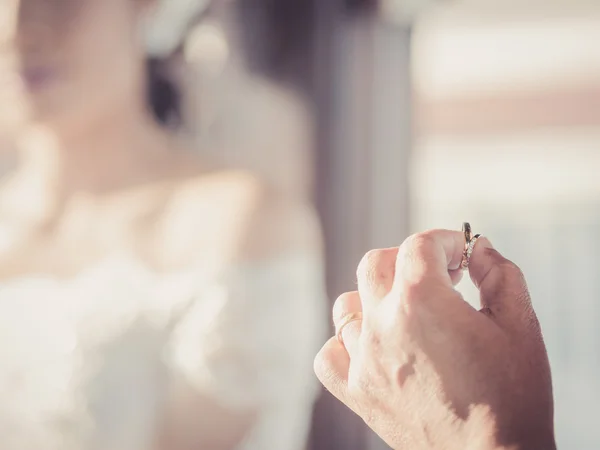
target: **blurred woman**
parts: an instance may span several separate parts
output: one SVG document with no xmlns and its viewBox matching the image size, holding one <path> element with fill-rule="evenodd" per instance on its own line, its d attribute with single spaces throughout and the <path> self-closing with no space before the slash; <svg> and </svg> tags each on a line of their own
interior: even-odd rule
<svg viewBox="0 0 600 450">
<path fill-rule="evenodd" d="M 290 199 L 251 173 L 218 170 L 214 164 L 184 151 L 168 129 L 178 119 L 177 94 L 156 72 L 148 78 L 147 49 L 142 32 L 155 5 L 149 0 L 10 0 L 0 4 L 0 403 L 0 426 L 3 450 L 124 449 L 299 450 L 304 447 L 317 388 L 311 374 L 313 352 L 318 348 L 324 324 L 320 232 L 314 212 L 305 202 Z"/>
</svg>

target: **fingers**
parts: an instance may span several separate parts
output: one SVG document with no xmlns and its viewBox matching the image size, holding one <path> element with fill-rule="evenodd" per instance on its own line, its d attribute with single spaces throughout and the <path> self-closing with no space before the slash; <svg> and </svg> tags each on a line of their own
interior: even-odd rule
<svg viewBox="0 0 600 450">
<path fill-rule="evenodd" d="M 452 284 L 455 286 L 462 280 L 463 276 L 463 270 L 461 269 L 456 269 L 454 270 L 452 269 L 448 271 L 451 279 Z"/>
<path fill-rule="evenodd" d="M 520 268 L 504 257 L 494 249 L 489 240 L 481 237 L 474 248 L 470 261 L 469 270 L 472 281 L 479 288 L 481 305 L 488 310 L 488 315 L 501 321 L 505 319 L 511 321 L 519 317 L 529 320 L 534 316 L 526 283 Z"/>
<path fill-rule="evenodd" d="M 423 300 L 440 298 L 444 296 L 430 294 L 437 288 L 450 287 L 458 281 L 465 242 L 463 232 L 443 230 L 433 230 L 411 236 L 401 246 L 398 253 L 394 289 L 404 292 L 408 288 L 427 291 L 417 297 Z M 476 244 L 470 259 L 469 270 L 473 282 L 480 290 L 481 304 L 488 316 L 498 318 L 519 316 L 529 321 L 535 317 L 531 305 L 528 291 L 521 269 L 494 250 L 488 239 L 481 237 Z"/>
<path fill-rule="evenodd" d="M 361 330 L 361 320 L 356 320 L 344 325 L 344 320 L 354 314 L 362 312 L 362 307 L 360 295 L 356 291 L 346 293 L 342 295 L 335 301 L 333 309 L 333 320 L 337 337 L 342 325 L 341 336 L 343 343 L 350 357 L 354 357 L 357 353 L 358 342 Z"/>
<path fill-rule="evenodd" d="M 459 267 L 461 262 L 465 244 L 464 233 L 446 230 L 433 230 L 411 236 L 400 246 L 396 263 L 396 274 L 393 288 L 402 292 L 406 286 L 414 286 L 426 282 L 431 285 L 451 287 L 459 281 L 461 276 Z"/>
<path fill-rule="evenodd" d="M 348 392 L 348 376 L 350 365 L 350 358 L 346 350 L 336 337 L 329 339 L 317 355 L 314 361 L 314 370 L 317 377 L 326 389 L 330 391 L 337 399 L 341 401 L 353 410 L 353 402 Z"/>
<path fill-rule="evenodd" d="M 357 271 L 357 277 L 358 289 L 363 306 L 365 312 L 374 307 L 391 291 L 394 281 L 396 261 L 398 253 L 398 248 L 383 249 L 370 251 L 364 256 L 359 265 Z"/>
</svg>

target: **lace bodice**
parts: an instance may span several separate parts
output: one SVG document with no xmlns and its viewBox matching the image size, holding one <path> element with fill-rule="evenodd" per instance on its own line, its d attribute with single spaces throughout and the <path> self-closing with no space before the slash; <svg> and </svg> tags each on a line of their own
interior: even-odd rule
<svg viewBox="0 0 600 450">
<path fill-rule="evenodd" d="M 157 450 L 156 434 L 168 410 L 169 394 L 174 384 L 183 382 L 232 410 L 258 410 L 258 417 L 240 450 L 299 450 L 305 441 L 313 402 L 318 391 L 312 372 L 312 359 L 323 339 L 326 326 L 321 264 L 317 258 L 290 255 L 279 260 L 217 269 L 202 268 L 161 276 L 126 258 L 107 261 L 69 281 L 39 277 L 0 283 L 0 432 L 3 450 L 122 450 Z"/>
</svg>

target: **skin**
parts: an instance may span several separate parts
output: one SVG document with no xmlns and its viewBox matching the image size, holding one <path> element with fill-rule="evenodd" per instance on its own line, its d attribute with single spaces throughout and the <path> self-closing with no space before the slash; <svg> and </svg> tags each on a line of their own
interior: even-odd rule
<svg viewBox="0 0 600 450">
<path fill-rule="evenodd" d="M 179 147 L 165 130 L 156 124 L 146 105 L 144 54 L 137 32 L 151 2 L 140 0 L 9 0 L 0 2 L 0 81 L 0 149 L 0 158 L 10 164 L 0 180 L 0 281 L 40 273 L 68 279 L 114 253 L 126 251 L 158 273 L 176 271 L 193 265 L 210 264 L 214 266 L 267 260 L 285 252 L 320 252 L 319 232 L 311 211 L 304 204 L 284 198 L 255 176 L 244 172 L 218 170 L 210 161 L 202 161 Z M 192 438 L 195 447 L 222 450 L 234 448 L 254 421 L 255 411 L 241 413 L 227 410 L 215 399 L 189 388 L 174 393 L 157 448 L 190 448 Z M 202 417 L 202 421 L 189 422 L 193 417 Z M 227 433 L 220 429 L 227 422 Z"/>
<path fill-rule="evenodd" d="M 342 328 L 342 344 L 335 337 L 328 341 L 315 359 L 315 372 L 327 389 L 356 413 L 394 449 L 497 450 L 555 449 L 551 374 L 539 323 L 533 310 L 524 277 L 518 267 L 497 252 L 486 238 L 479 239 L 468 266 L 471 278 L 480 291 L 481 311 L 473 309 L 453 287 L 460 279 L 459 266 L 464 246 L 464 235 L 459 232 L 434 230 L 412 236 L 398 248 L 376 250 L 367 254 L 358 267 L 358 291 L 345 293 L 336 301 L 332 317 L 338 328 L 347 314 L 363 311 L 363 318 Z"/>
</svg>

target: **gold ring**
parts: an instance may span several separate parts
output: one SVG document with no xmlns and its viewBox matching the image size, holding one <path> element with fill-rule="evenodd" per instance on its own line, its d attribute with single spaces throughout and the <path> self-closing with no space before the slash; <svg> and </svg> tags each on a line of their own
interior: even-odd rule
<svg viewBox="0 0 600 450">
<path fill-rule="evenodd" d="M 470 224 L 467 222 L 463 222 L 462 230 L 465 236 L 465 244 L 464 248 L 461 262 L 460 267 L 464 270 L 468 269 L 469 264 L 472 253 L 475 245 L 477 241 L 481 236 L 480 234 L 474 235 L 473 237 Z"/>
<path fill-rule="evenodd" d="M 343 329 L 349 324 L 356 321 L 362 321 L 363 317 L 363 312 L 356 312 L 354 313 L 348 314 L 342 318 L 340 325 L 337 327 L 336 336 L 339 342 L 343 345 L 343 340 L 342 333 Z"/>
</svg>

